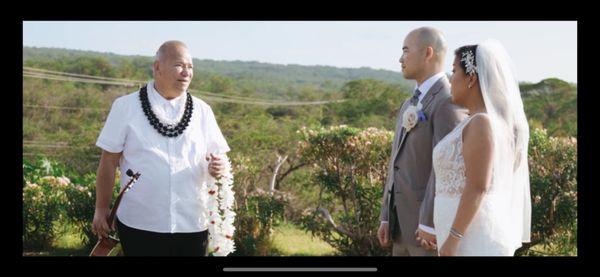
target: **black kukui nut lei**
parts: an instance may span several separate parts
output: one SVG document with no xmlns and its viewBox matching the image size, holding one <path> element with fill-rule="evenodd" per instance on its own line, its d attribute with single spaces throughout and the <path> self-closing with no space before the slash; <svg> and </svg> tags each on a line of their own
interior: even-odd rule
<svg viewBox="0 0 600 277">
<path fill-rule="evenodd" d="M 192 99 L 191 95 L 186 91 L 186 99 L 185 110 L 183 115 L 178 124 L 172 126 L 165 124 L 161 123 L 152 110 L 148 99 L 147 90 L 147 85 L 141 88 L 139 93 L 143 111 L 147 118 L 150 124 L 162 135 L 168 137 L 176 137 L 184 132 L 190 122 L 193 110 Z"/>
</svg>

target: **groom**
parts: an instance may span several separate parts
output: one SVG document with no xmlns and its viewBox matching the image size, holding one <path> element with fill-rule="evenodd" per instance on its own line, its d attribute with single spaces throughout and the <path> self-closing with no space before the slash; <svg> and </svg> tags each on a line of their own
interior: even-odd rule
<svg viewBox="0 0 600 277">
<path fill-rule="evenodd" d="M 443 71 L 444 60 L 447 49 L 445 39 L 440 31 L 425 26 L 411 31 L 404 40 L 403 53 L 400 59 L 403 74 L 405 79 L 415 80 L 417 84 L 412 97 L 406 100 L 400 109 L 392 148 L 387 181 L 384 189 L 382 209 L 380 215 L 381 223 L 377 234 L 381 245 L 387 247 L 393 241 L 393 256 L 436 256 L 436 243 L 433 222 L 433 205 L 435 190 L 435 178 L 432 166 L 432 150 L 439 141 L 467 116 L 466 110 L 459 108 L 451 103 L 450 87 L 449 82 Z"/>
</svg>

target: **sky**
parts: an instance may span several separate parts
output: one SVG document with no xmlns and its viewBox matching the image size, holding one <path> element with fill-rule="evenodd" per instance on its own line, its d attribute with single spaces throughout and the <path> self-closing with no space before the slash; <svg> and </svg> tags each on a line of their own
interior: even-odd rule
<svg viewBox="0 0 600 277">
<path fill-rule="evenodd" d="M 424 26 L 434 27 L 443 32 L 449 45 L 444 70 L 450 73 L 454 50 L 462 45 L 475 44 L 489 38 L 497 39 L 503 44 L 515 62 L 518 81 L 537 82 L 553 76 L 573 83 L 577 83 L 577 21 L 572 21 L 23 21 L 23 46 L 42 47 L 52 47 L 115 53 L 115 54 L 153 56 L 162 42 L 175 39 L 185 42 L 194 58 L 233 61 L 253 61 L 280 64 L 319 65 L 356 68 L 363 67 L 401 72 L 399 61 L 404 38 L 411 30 Z"/>
</svg>

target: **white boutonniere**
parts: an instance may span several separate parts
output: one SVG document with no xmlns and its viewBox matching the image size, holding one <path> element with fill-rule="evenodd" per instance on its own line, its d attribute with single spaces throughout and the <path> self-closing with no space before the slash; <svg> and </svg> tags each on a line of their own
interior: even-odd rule
<svg viewBox="0 0 600 277">
<path fill-rule="evenodd" d="M 403 115 L 403 120 L 402 125 L 406 130 L 406 132 L 408 132 L 416 126 L 418 122 L 425 121 L 426 119 L 425 113 L 422 110 L 422 104 L 418 102 L 417 106 L 411 105 L 407 108 Z"/>
</svg>

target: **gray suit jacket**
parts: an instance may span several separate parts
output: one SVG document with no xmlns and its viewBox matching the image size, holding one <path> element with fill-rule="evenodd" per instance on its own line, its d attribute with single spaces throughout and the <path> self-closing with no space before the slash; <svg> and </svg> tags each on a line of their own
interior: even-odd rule
<svg viewBox="0 0 600 277">
<path fill-rule="evenodd" d="M 435 193 L 435 178 L 432 166 L 432 150 L 436 144 L 467 116 L 467 110 L 454 105 L 451 101 L 450 86 L 447 78 L 443 75 L 430 89 L 422 100 L 422 109 L 426 116 L 426 121 L 418 122 L 416 126 L 407 133 L 402 126 L 402 117 L 404 112 L 410 104 L 410 98 L 406 100 L 399 111 L 388 171 L 388 176 L 384 190 L 382 206 L 380 216 L 380 221 L 389 221 L 391 228 L 395 220 L 389 218 L 394 205 L 390 203 L 391 193 L 394 193 L 394 200 L 396 208 L 397 219 L 403 242 L 418 245 L 415 239 L 415 232 L 419 223 L 434 228 L 433 217 L 433 205 Z"/>
</svg>

